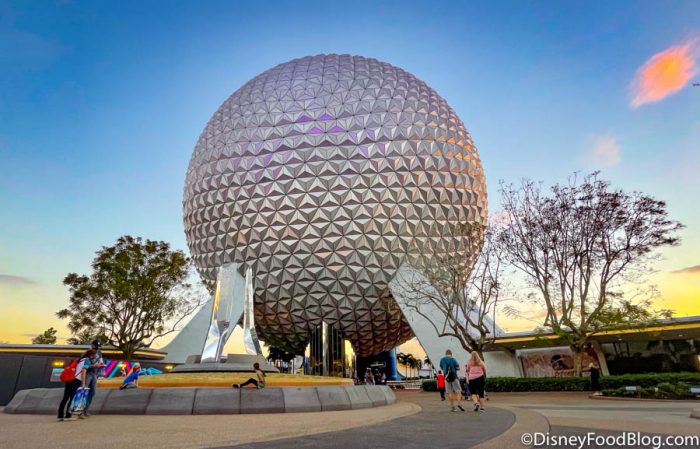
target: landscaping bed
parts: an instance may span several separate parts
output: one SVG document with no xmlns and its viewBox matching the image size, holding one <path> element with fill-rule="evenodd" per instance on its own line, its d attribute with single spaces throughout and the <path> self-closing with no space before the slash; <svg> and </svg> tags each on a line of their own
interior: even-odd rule
<svg viewBox="0 0 700 449">
<path fill-rule="evenodd" d="M 654 391 L 654 398 L 685 398 L 681 390 L 685 388 L 686 393 L 693 398 L 689 390 L 690 386 L 700 385 L 700 373 L 650 373 L 648 374 L 635 374 L 601 377 L 600 382 L 604 394 L 614 396 L 623 396 L 622 390 L 629 386 L 639 386 L 645 395 Z M 486 379 L 486 390 L 490 392 L 517 392 L 540 391 L 591 391 L 590 379 L 586 377 L 558 377 L 536 378 L 496 377 Z M 423 391 L 437 391 L 435 379 L 427 379 L 422 382 Z M 630 397 L 640 397 L 640 392 L 631 392 Z"/>
</svg>

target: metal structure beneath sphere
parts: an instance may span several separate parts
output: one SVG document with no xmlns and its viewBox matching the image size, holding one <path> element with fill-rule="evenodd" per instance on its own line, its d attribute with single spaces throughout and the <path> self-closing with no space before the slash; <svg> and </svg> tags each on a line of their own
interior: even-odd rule
<svg viewBox="0 0 700 449">
<path fill-rule="evenodd" d="M 411 338 L 414 334 L 393 299 L 387 285 L 417 239 L 452 239 L 451 226 L 463 223 L 487 224 L 486 186 L 481 164 L 471 138 L 456 114 L 433 89 L 400 68 L 367 57 L 334 54 L 306 57 L 283 63 L 257 76 L 233 93 L 217 110 L 202 133 L 192 155 L 187 174 L 183 201 L 185 230 L 192 257 L 204 282 L 213 290 L 218 268 L 233 261 L 243 270 L 253 270 L 255 291 L 255 326 L 264 342 L 298 353 L 307 345 L 310 333 L 324 322 L 337 328 L 360 356 L 379 353 Z M 467 249 L 475 254 L 480 248 Z"/>
</svg>

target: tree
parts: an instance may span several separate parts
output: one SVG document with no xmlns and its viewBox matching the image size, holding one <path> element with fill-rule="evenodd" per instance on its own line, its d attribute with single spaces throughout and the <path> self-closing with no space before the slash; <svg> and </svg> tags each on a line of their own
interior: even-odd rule
<svg viewBox="0 0 700 449">
<path fill-rule="evenodd" d="M 155 339 L 176 331 L 178 324 L 201 304 L 201 296 L 194 295 L 190 284 L 185 282 L 189 272 L 189 260 L 181 250 L 172 250 L 166 242 L 123 236 L 118 239 L 115 245 L 101 248 L 92 263 L 93 273 L 89 276 L 70 273 L 65 277 L 64 284 L 70 288 L 70 306 L 56 313 L 59 317 L 69 320 L 68 326 L 77 340 L 86 335 L 104 335 L 109 343 L 121 350 L 125 358 L 130 359 L 137 349 L 151 345 Z"/>
<path fill-rule="evenodd" d="M 32 344 L 56 344 L 57 339 L 56 334 L 57 336 L 57 330 L 51 327 L 45 331 L 41 334 L 38 335 L 32 339 Z"/>
<path fill-rule="evenodd" d="M 505 251 L 497 238 L 503 227 L 494 223 L 487 227 L 472 223 L 457 223 L 440 230 L 443 234 L 434 238 L 416 239 L 409 259 L 415 270 L 413 274 L 400 277 L 397 281 L 407 293 L 405 304 L 431 325 L 439 337 L 450 336 L 458 340 L 463 349 L 469 352 L 476 351 L 483 356 L 484 347 L 495 338 L 495 319 L 498 305 L 504 289 L 503 275 L 505 268 Z"/>
<path fill-rule="evenodd" d="M 435 371 L 435 368 L 432 363 L 429 357 L 426 355 L 423 360 L 422 364 L 425 365 L 430 366 L 430 377 L 432 378 Z"/>
<path fill-rule="evenodd" d="M 511 185 L 502 185 L 503 206 L 509 229 L 500 235 L 510 262 L 522 272 L 535 293 L 529 297 L 544 308 L 543 328 L 560 336 L 570 347 L 574 355 L 574 373 L 581 374 L 582 352 L 585 344 L 594 333 L 621 327 L 642 326 L 660 317 L 670 315 L 668 310 L 653 311 L 650 306 L 651 296 L 626 293 L 631 282 L 638 282 L 649 269 L 659 247 L 676 245 L 680 242 L 677 233 L 683 225 L 668 218 L 665 203 L 638 192 L 629 193 L 611 188 L 609 183 L 601 180 L 594 173 L 584 177 L 580 183 L 574 175 L 566 185 L 553 185 L 549 196 L 543 192 L 540 184 L 525 179 L 517 189 Z"/>
<path fill-rule="evenodd" d="M 419 369 L 422 363 L 412 354 L 407 354 L 400 352 L 402 353 L 398 353 L 396 357 L 398 362 L 406 367 L 406 378 L 410 377 L 411 370 Z"/>
<path fill-rule="evenodd" d="M 406 372 L 405 377 L 408 378 L 409 376 L 409 369 L 411 362 L 411 360 L 415 357 L 411 354 L 406 354 L 402 352 L 401 352 L 396 355 L 397 362 L 402 365 L 406 366 Z"/>
<path fill-rule="evenodd" d="M 415 376 L 413 377 L 420 377 L 419 372 L 419 371 L 422 367 L 422 363 L 420 359 L 416 358 L 413 355 L 409 361 L 409 365 L 414 371 Z"/>
<path fill-rule="evenodd" d="M 87 328 L 82 331 L 78 333 L 67 339 L 68 344 L 75 345 L 89 345 L 96 339 L 103 345 L 108 343 L 108 338 L 103 334 L 96 330 Z"/>
</svg>

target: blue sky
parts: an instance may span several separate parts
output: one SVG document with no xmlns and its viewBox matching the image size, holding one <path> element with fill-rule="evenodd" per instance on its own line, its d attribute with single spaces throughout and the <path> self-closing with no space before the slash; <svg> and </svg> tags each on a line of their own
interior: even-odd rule
<svg viewBox="0 0 700 449">
<path fill-rule="evenodd" d="M 629 85 L 637 69 L 657 52 L 700 36 L 700 4 L 696 1 L 587 2 L 247 2 L 61 1 L 0 1 L 0 306 L 5 314 L 6 339 L 21 339 L 16 323 L 32 318 L 36 324 L 24 325 L 27 333 L 37 333 L 56 321 L 52 314 L 66 303 L 67 294 L 60 281 L 70 271 L 87 272 L 95 250 L 126 233 L 166 241 L 186 250 L 181 215 L 182 188 L 189 156 L 205 123 L 225 98 L 253 76 L 277 64 L 301 56 L 322 53 L 352 53 L 380 59 L 406 69 L 428 83 L 450 103 L 473 136 L 485 166 L 493 210 L 498 210 L 497 180 L 515 181 L 524 176 L 549 182 L 561 181 L 574 171 L 604 170 L 602 175 L 625 189 L 639 189 L 667 200 L 673 217 L 686 223 L 683 246 L 667 251 L 660 268 L 667 271 L 700 265 L 700 215 L 697 201 L 700 191 L 700 87 L 690 85 L 656 103 L 631 109 Z M 612 160 L 590 155 L 599 146 L 614 153 Z M 700 305 L 691 305 L 687 312 L 700 313 Z"/>
</svg>

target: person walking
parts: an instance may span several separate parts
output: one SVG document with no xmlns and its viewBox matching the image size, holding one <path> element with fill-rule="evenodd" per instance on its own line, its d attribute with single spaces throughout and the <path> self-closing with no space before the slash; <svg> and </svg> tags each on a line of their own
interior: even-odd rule
<svg viewBox="0 0 700 449">
<path fill-rule="evenodd" d="M 365 373 L 364 380 L 366 385 L 374 385 L 374 377 L 370 368 L 367 368 L 366 372 Z"/>
<path fill-rule="evenodd" d="M 71 421 L 76 419 L 71 414 L 70 407 L 74 397 L 79 388 L 85 388 L 86 384 L 86 372 L 90 365 L 90 360 L 95 357 L 95 350 L 89 349 L 76 361 L 64 369 L 65 375 L 62 372 L 61 380 L 65 382 L 64 393 L 58 409 L 57 421 Z"/>
<path fill-rule="evenodd" d="M 233 384 L 231 388 L 242 388 L 246 386 L 251 384 L 255 386 L 255 388 L 260 389 L 265 387 L 265 376 L 264 372 L 260 369 L 260 365 L 257 362 L 253 364 L 254 371 L 256 375 L 256 378 L 250 378 L 245 382 L 241 384 Z"/>
<path fill-rule="evenodd" d="M 484 363 L 477 352 L 473 351 L 466 366 L 468 385 L 472 400 L 474 404 L 474 412 L 485 412 L 484 406 L 485 400 L 485 389 L 486 367 Z"/>
<path fill-rule="evenodd" d="M 86 384 L 89 389 L 87 400 L 84 412 L 82 416 L 89 417 L 89 408 L 96 392 L 97 381 L 101 373 L 104 369 L 105 365 L 100 346 L 100 341 L 96 339 L 91 342 L 91 349 L 95 351 L 95 355 L 87 369 L 87 377 Z"/>
<path fill-rule="evenodd" d="M 452 356 L 452 352 L 448 349 L 445 354 L 445 356 L 441 358 L 439 365 L 441 370 L 445 373 L 445 386 L 447 397 L 451 407 L 451 411 L 456 411 L 458 407 L 460 411 L 464 411 L 464 408 L 460 405 L 461 397 L 461 387 L 457 372 L 459 370 L 459 366 L 456 360 Z"/>
<path fill-rule="evenodd" d="M 441 400 L 445 402 L 445 377 L 441 369 L 438 371 L 437 380 L 437 387 L 439 394 L 440 392 Z"/>
</svg>

